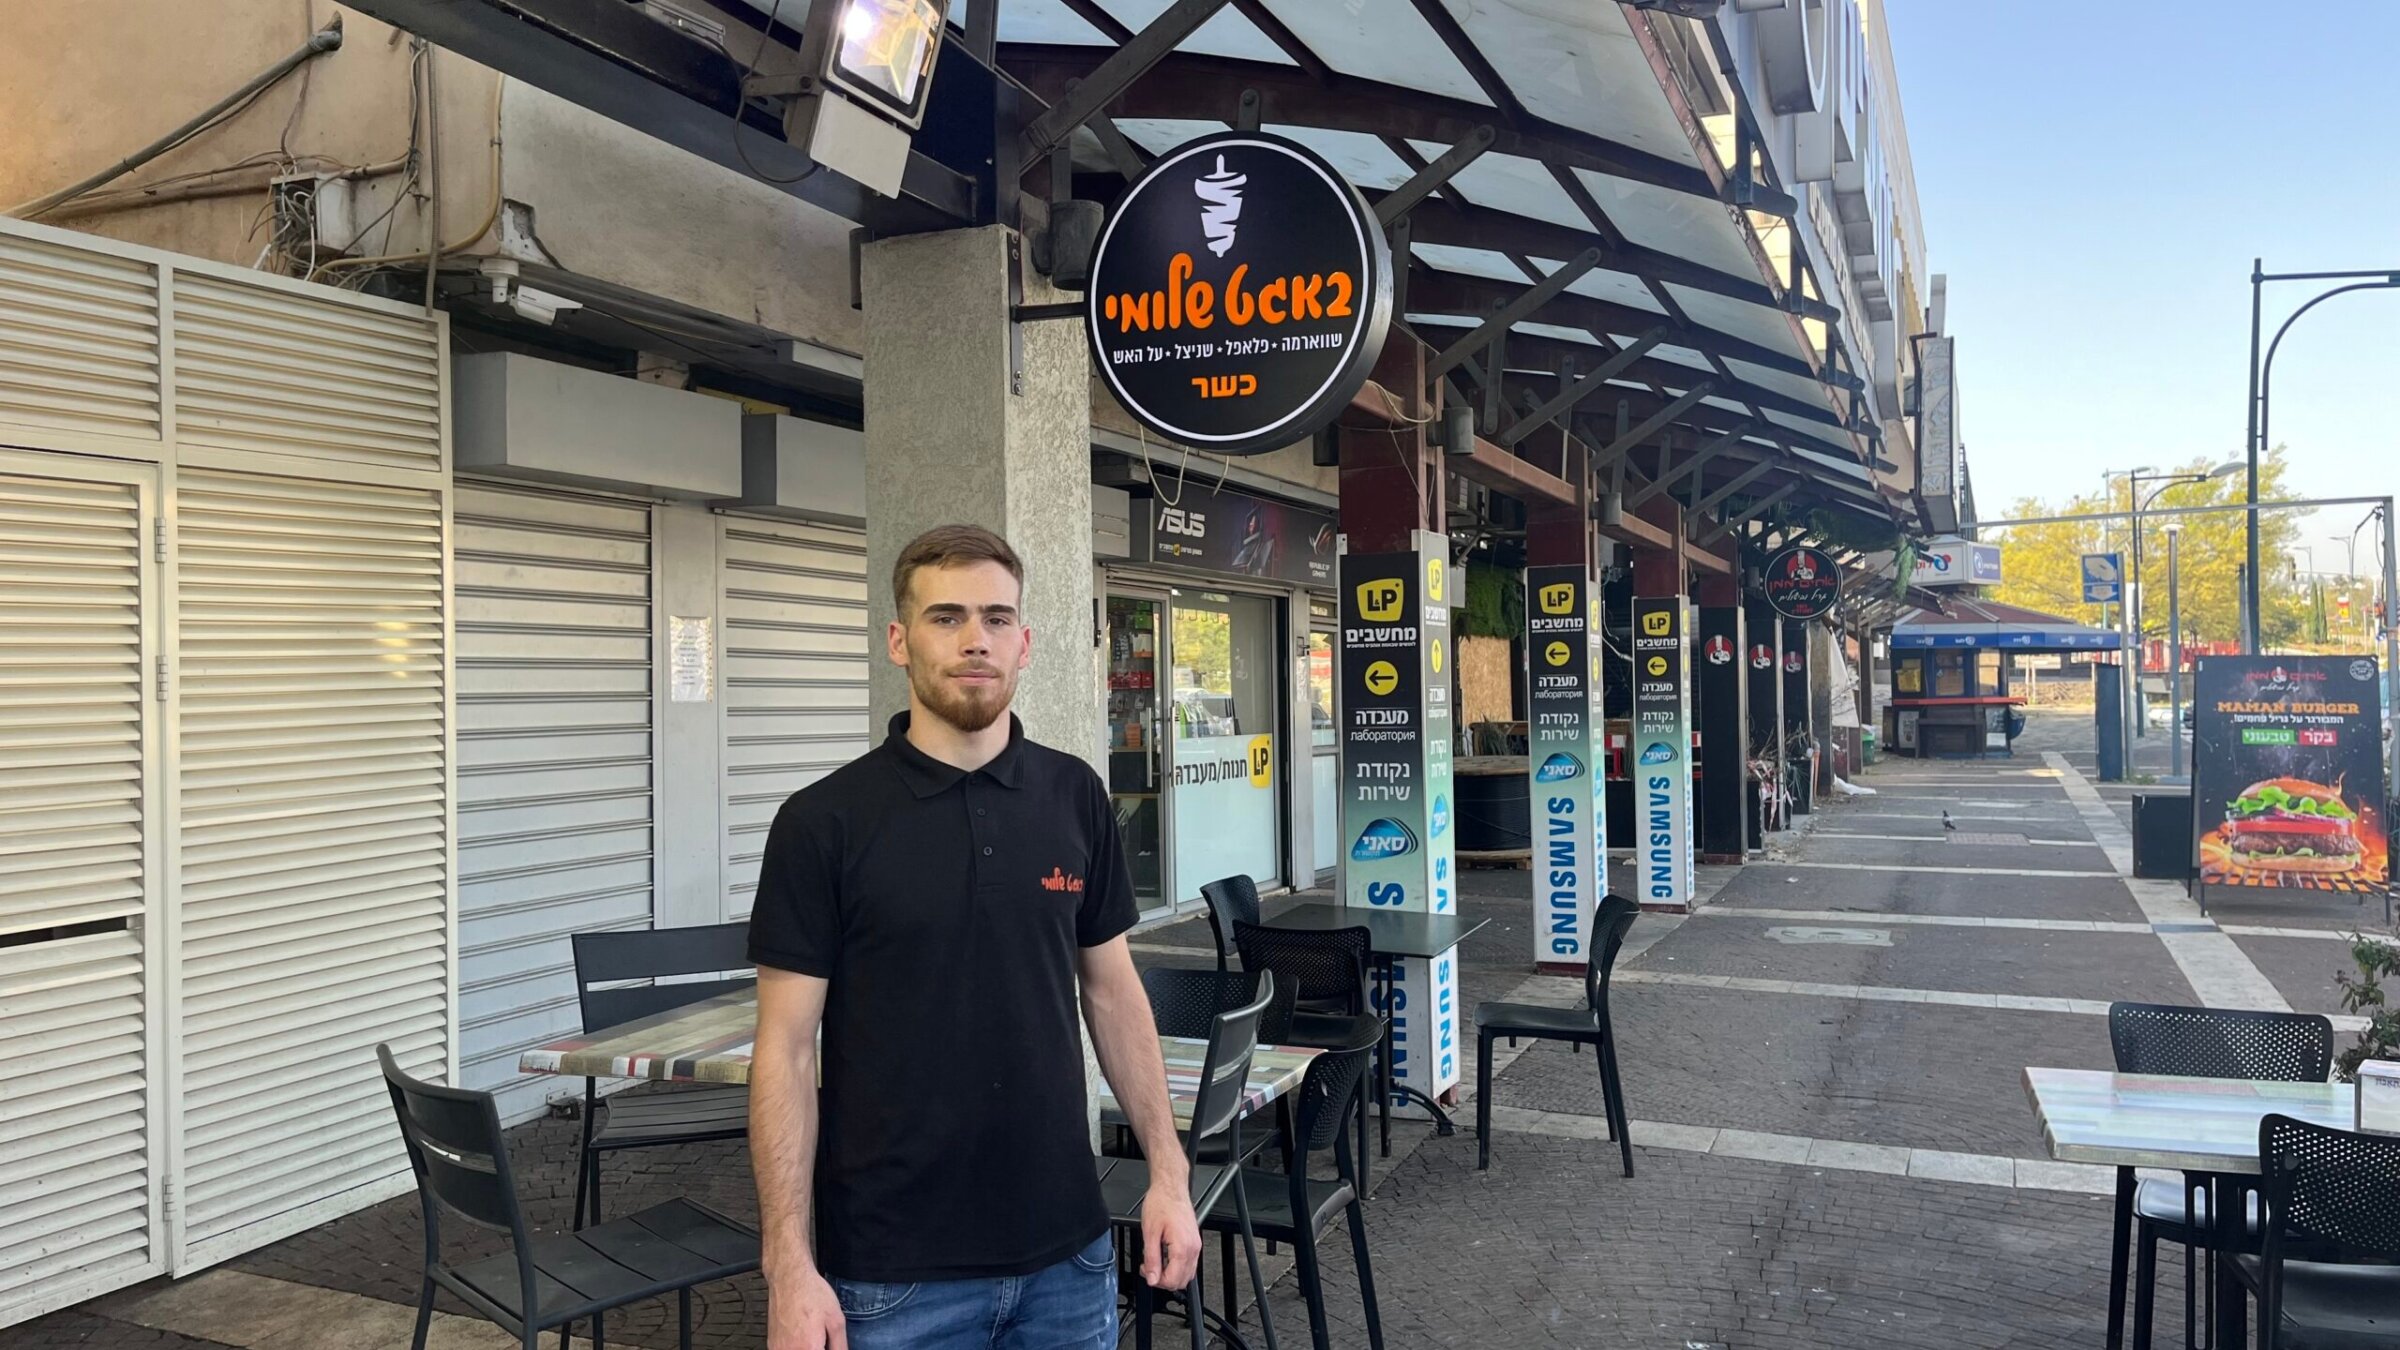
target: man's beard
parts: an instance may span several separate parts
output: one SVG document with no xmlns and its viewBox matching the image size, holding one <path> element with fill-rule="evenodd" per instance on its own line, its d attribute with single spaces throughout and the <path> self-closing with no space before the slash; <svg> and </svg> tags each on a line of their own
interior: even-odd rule
<svg viewBox="0 0 2400 1350">
<path fill-rule="evenodd" d="M 924 673 L 931 668 L 925 663 L 913 661 L 908 669 L 912 691 L 928 712 L 963 733 L 979 733 L 992 725 L 1007 711 L 1017 681 L 1014 672 L 988 667 L 996 676 L 993 682 L 978 689 L 955 685 L 941 675 Z"/>
</svg>

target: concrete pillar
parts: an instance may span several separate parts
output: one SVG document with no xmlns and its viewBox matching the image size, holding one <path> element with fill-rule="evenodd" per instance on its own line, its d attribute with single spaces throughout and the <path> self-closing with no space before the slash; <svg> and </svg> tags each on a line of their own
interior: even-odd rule
<svg viewBox="0 0 2400 1350">
<path fill-rule="evenodd" d="M 728 922 L 724 859 L 721 710 L 714 692 L 707 702 L 676 702 L 662 680 L 654 696 L 654 922 L 661 929 Z M 675 620 L 696 621 L 705 632 L 719 632 L 720 584 L 717 518 L 700 506 L 678 503 L 653 506 L 653 554 L 657 566 L 654 642 L 665 651 Z"/>
<path fill-rule="evenodd" d="M 1746 604 L 1747 643 L 1745 661 L 1748 687 L 1749 745 L 1766 755 L 1772 764 L 1780 765 L 1783 718 L 1783 680 L 1780 667 L 1780 620 L 1763 600 L 1751 599 Z M 1763 830 L 1751 829 L 1748 840 L 1750 848 L 1764 847 Z M 1756 822 L 1758 812 L 1745 809 L 1745 815 Z"/>
<path fill-rule="evenodd" d="M 1807 740 L 1813 736 L 1810 718 L 1810 670 L 1808 660 L 1808 624 L 1803 621 L 1784 619 L 1778 624 L 1781 642 L 1779 657 L 1783 674 L 1783 729 L 1787 756 L 1797 752 L 1805 758 Z M 1794 814 L 1806 814 L 1813 806 L 1814 782 L 1794 782 Z M 1795 749 L 1794 738 L 1799 738 L 1803 743 Z"/>
<path fill-rule="evenodd" d="M 1749 725 L 1746 626 L 1736 576 L 1709 576 L 1698 583 L 1697 673 L 1700 743 L 1700 860 L 1712 864 L 1740 864 L 1748 848 L 1746 820 L 1753 795 L 1748 760 Z"/>
<path fill-rule="evenodd" d="M 1079 325 L 1065 320 L 1018 324 L 1014 343 L 1009 322 L 1011 257 L 1022 241 L 1004 226 L 876 240 L 861 251 L 867 528 L 871 734 L 879 738 L 884 720 L 907 707 L 906 675 L 884 657 L 882 633 L 894 616 L 890 572 L 903 546 L 926 528 L 949 523 L 981 524 L 1007 539 L 1025 562 L 1024 615 L 1034 640 L 1032 667 L 1022 677 L 1013 706 L 1031 739 L 1085 759 L 1105 776 L 1104 710 L 1093 569 L 1088 350 Z M 1098 1063 L 1085 1033 L 1088 1139 L 1099 1148 Z M 1027 265 L 1021 269 L 1026 304 L 1066 300 Z"/>
<path fill-rule="evenodd" d="M 1633 562 L 1633 728 L 1628 750 L 1633 793 L 1635 897 L 1646 909 L 1689 913 L 1694 899 L 1690 663 L 1682 513 L 1680 505 L 1662 497 L 1644 506 L 1641 517 L 1666 531 L 1673 543 L 1666 549 L 1636 547 Z"/>
<path fill-rule="evenodd" d="M 1578 974 L 1584 966 L 1598 899 L 1607 891 L 1604 726 L 1601 682 L 1600 595 L 1594 571 L 1591 521 L 1579 504 L 1542 502 L 1528 505 L 1525 584 L 1526 715 L 1528 728 L 1527 787 L 1531 858 L 1533 958 L 1538 969 Z M 1581 474 L 1578 464 L 1569 466 L 1570 482 Z"/>
<path fill-rule="evenodd" d="M 1336 427 L 1341 475 L 1342 550 L 1337 583 L 1340 617 L 1336 663 L 1342 713 L 1340 897 L 1344 905 L 1438 914 L 1456 912 L 1451 686 L 1455 669 L 1448 619 L 1452 580 L 1444 522 L 1444 471 L 1420 424 Z M 1438 1100 L 1459 1078 L 1458 954 L 1454 949 L 1428 960 L 1395 959 L 1389 1007 L 1398 1108 L 1414 1094 Z M 1416 392 L 1424 388 L 1421 348 L 1410 342 L 1388 348 L 1375 376 L 1411 420 L 1434 412 Z"/>
<path fill-rule="evenodd" d="M 982 524 L 1008 539 L 1027 564 L 1025 613 L 1035 641 L 1033 664 L 1021 682 L 1014 706 L 1032 739 L 1102 765 L 1104 720 L 1093 602 L 1089 430 L 1089 365 L 1084 336 L 1073 321 L 1019 324 L 1013 370 L 1009 283 L 1013 231 L 995 226 L 875 241 L 863 248 L 862 274 L 870 628 L 878 643 L 871 659 L 870 704 L 876 723 L 907 707 L 906 676 L 882 658 L 879 636 L 892 614 L 889 574 L 902 546 L 925 528 L 944 523 Z M 1074 298 L 1049 287 L 1027 263 L 1021 270 L 1026 304 Z"/>
</svg>

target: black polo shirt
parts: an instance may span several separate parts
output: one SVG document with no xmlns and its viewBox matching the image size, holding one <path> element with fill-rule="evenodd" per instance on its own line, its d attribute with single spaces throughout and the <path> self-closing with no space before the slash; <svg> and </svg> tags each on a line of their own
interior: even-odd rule
<svg viewBox="0 0 2400 1350">
<path fill-rule="evenodd" d="M 1012 714 L 1010 745 L 986 767 L 966 774 L 908 743 L 903 712 L 881 746 L 789 798 L 772 824 L 751 923 L 748 954 L 756 964 L 828 979 L 814 1209 L 818 1264 L 831 1277 L 895 1283 L 1029 1274 L 1070 1257 L 1108 1226 L 1089 1147 L 1078 994 L 1078 952 L 1124 934 L 1137 912 L 1107 790 L 1085 762 L 1027 740 Z"/>
</svg>

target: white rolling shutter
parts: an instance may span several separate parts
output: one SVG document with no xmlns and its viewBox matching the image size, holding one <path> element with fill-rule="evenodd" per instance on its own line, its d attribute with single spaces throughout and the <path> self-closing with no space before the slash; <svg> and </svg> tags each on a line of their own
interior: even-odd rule
<svg viewBox="0 0 2400 1350">
<path fill-rule="evenodd" d="M 158 268 L 145 262 L 20 236 L 0 235 L 0 422 L 55 432 L 159 441 L 161 424 Z"/>
<path fill-rule="evenodd" d="M 793 792 L 869 749 L 865 536 L 857 530 L 728 516 L 722 518 L 719 554 L 723 599 L 721 634 L 726 920 L 745 919 L 751 909 L 768 829 L 781 803 Z"/>
<path fill-rule="evenodd" d="M 652 631 L 650 511 L 648 505 L 511 486 L 461 483 L 453 501 L 458 691 L 461 1081 L 467 1087 L 497 1092 L 504 1121 L 537 1114 L 548 1094 L 577 1089 L 567 1080 L 524 1076 L 516 1067 L 523 1048 L 580 1030 L 569 933 L 649 926 L 653 907 Z"/>
<path fill-rule="evenodd" d="M 350 1207 L 406 1172 L 398 1135 L 372 1047 L 387 1040 L 409 1073 L 443 1079 L 451 1056 L 443 504 L 432 491 L 185 470 L 178 481 L 181 938 L 182 1247 L 177 1266 L 186 1270 Z"/>
<path fill-rule="evenodd" d="M 146 750 L 151 702 L 145 607 L 145 510 L 136 484 L 71 480 L 0 472 L 0 1183 L 0 1327 L 161 1269 L 155 1105 L 154 925 L 146 907 L 157 859 Z"/>
</svg>

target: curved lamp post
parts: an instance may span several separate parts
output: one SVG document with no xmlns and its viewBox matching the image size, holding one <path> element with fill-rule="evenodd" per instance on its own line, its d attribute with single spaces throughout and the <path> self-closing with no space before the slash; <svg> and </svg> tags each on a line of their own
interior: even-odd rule
<svg viewBox="0 0 2400 1350">
<path fill-rule="evenodd" d="M 2248 478 L 2246 501 L 2254 509 L 2259 501 L 2259 464 L 2269 430 L 2272 365 L 2277 348 L 2294 323 L 2309 310 L 2336 296 L 2362 290 L 2400 288 L 2400 271 L 2350 271 L 2266 274 L 2261 269 L 2262 259 L 2255 259 L 2252 277 L 2253 305 L 2246 455 Z M 2264 282 L 2325 279 L 2346 282 L 2316 295 L 2293 311 L 2282 323 L 2267 346 L 2263 366 L 2260 360 L 2261 308 Z M 2255 655 L 2261 648 L 2260 595 L 2261 591 L 2259 518 L 2255 509 L 2250 510 L 2246 522 L 2247 573 L 2244 648 Z"/>
</svg>

